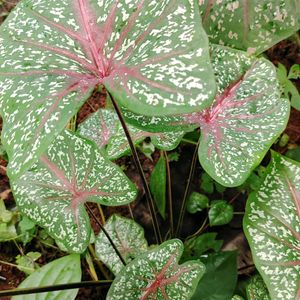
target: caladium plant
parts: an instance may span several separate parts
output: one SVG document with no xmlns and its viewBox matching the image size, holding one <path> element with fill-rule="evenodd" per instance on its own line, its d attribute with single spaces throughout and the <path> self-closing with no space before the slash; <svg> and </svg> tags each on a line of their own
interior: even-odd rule
<svg viewBox="0 0 300 300">
<path fill-rule="evenodd" d="M 107 109 L 99 109 L 98 111 L 92 114 L 82 123 L 80 125 L 77 132 L 84 137 L 96 143 L 96 144 L 100 149 L 104 149 L 109 158 L 113 160 L 130 153 L 130 147 L 129 145 L 123 129 L 117 115 L 113 110 Z M 129 132 L 130 130 L 131 137 L 135 145 L 138 144 L 148 137 L 150 137 L 153 145 L 159 149 L 170 151 L 177 147 L 185 133 L 183 131 L 163 132 L 150 132 L 144 131 L 132 125 L 127 125 Z"/>
<path fill-rule="evenodd" d="M 10 15 L 0 31 L 0 111 L 5 123 L 2 134 L 2 139 L 10 159 L 8 171 L 11 178 L 15 178 L 29 168 L 46 149 L 97 86 L 104 85 L 121 105 L 135 112 L 153 115 L 167 115 L 178 111 L 187 112 L 199 111 L 210 104 L 215 92 L 215 84 L 209 58 L 208 39 L 201 25 L 200 13 L 196 1 L 180 0 L 165 1 L 139 0 L 124 1 L 114 0 L 105 1 L 87 0 L 50 1 L 44 0 L 23 0 Z"/>
<path fill-rule="evenodd" d="M 272 300 L 300 299 L 300 230 L 299 226 L 300 222 L 300 164 L 284 157 L 272 151 L 272 160 L 266 171 L 265 179 L 259 190 L 251 195 L 248 200 L 244 222 L 244 230 L 250 244 L 255 264 L 262 276 L 268 288 Z"/>
<path fill-rule="evenodd" d="M 211 42 L 236 48 L 253 53 L 259 54 L 271 47 L 275 44 L 291 35 L 298 30 L 300 26 L 299 11 L 300 9 L 298 1 L 290 0 L 286 1 L 282 0 L 269 1 L 265 0 L 237 0 L 233 1 L 229 0 L 220 0 L 216 1 L 210 0 L 199 0 L 202 22 Z"/>
<path fill-rule="evenodd" d="M 107 222 L 104 227 L 107 232 L 113 241 L 115 245 L 118 249 L 123 258 L 127 263 L 144 252 L 148 251 L 148 244 L 144 236 L 144 231 L 142 227 L 133 220 L 116 215 L 112 215 Z M 117 275 L 124 266 L 103 231 L 96 237 L 95 248 L 97 256 L 100 260 L 104 262 L 111 271 L 116 275 Z"/>
<path fill-rule="evenodd" d="M 183 245 L 181 241 L 174 239 L 165 242 L 159 246 L 141 255 L 136 258 L 124 268 L 120 272 L 115 279 L 107 295 L 107 300 L 114 300 L 118 299 L 127 300 L 139 299 L 141 300 L 154 299 L 169 300 L 167 299 L 178 300 L 190 299 L 194 292 L 201 277 L 203 276 L 205 269 L 204 265 L 198 261 L 190 261 L 180 265 L 177 264 L 183 251 Z"/>
<path fill-rule="evenodd" d="M 81 253 L 85 250 L 90 240 L 91 225 L 83 204 L 88 201 L 113 206 L 125 204 L 135 200 L 136 190 L 134 186 L 117 166 L 109 161 L 95 145 L 66 130 L 56 138 L 54 142 L 36 164 L 19 178 L 11 181 L 13 191 L 17 203 L 22 212 L 35 222 L 46 229 L 51 236 L 61 242 L 68 251 Z"/>
<path fill-rule="evenodd" d="M 189 128 L 201 127 L 201 140 L 198 155 L 202 166 L 209 175 L 218 182 L 225 186 L 237 186 L 243 183 L 255 167 L 259 164 L 270 147 L 286 126 L 289 115 L 290 106 L 287 99 L 281 99 L 274 66 L 268 60 L 251 57 L 244 52 L 217 45 L 211 45 L 211 57 L 217 81 L 218 93 L 212 105 L 202 111 L 189 114 L 181 114 L 165 117 L 146 117 L 126 111 L 125 116 L 128 122 L 138 124 L 146 129 L 161 130 L 161 122 L 170 130 L 177 131 L 182 125 L 182 128 Z"/>
</svg>

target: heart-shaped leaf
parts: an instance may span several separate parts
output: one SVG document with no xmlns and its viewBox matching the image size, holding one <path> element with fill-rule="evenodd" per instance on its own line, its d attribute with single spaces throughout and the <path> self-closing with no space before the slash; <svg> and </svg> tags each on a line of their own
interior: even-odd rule
<svg viewBox="0 0 300 300">
<path fill-rule="evenodd" d="M 59 2 L 44 0 L 23 0 L 9 16 L 0 30 L 0 111 L 5 123 L 3 135 L 3 141 L 10 159 L 8 171 L 10 176 L 15 178 L 31 166 L 76 112 L 94 89 L 103 83 L 120 104 L 135 112 L 153 115 L 164 115 L 174 113 L 178 111 L 189 112 L 202 109 L 210 104 L 215 91 L 215 84 L 209 58 L 208 39 L 201 25 L 201 20 L 196 1 L 181 0 L 163 1 L 137 0 L 121 1 L 71 0 Z"/>
<path fill-rule="evenodd" d="M 109 109 L 100 109 L 87 118 L 79 127 L 78 130 L 79 134 L 91 140 L 97 144 L 100 149 L 106 149 L 107 156 L 112 160 L 113 160 L 130 153 L 130 148 L 125 133 L 116 113 Z M 157 148 L 168 151 L 172 150 L 178 146 L 184 134 L 184 131 L 168 132 L 147 132 L 137 128 L 132 125 L 127 125 L 129 132 L 130 130 L 131 138 L 136 146 L 146 138 L 150 137 L 152 142 Z"/>
<path fill-rule="evenodd" d="M 104 227 L 122 256 L 127 263 L 148 249 L 148 244 L 144 236 L 144 231 L 142 227 L 138 224 L 132 220 L 117 215 L 113 215 L 108 220 Z M 100 232 L 96 239 L 95 244 L 95 248 L 97 256 L 100 260 L 104 262 L 109 269 L 116 275 L 117 275 L 124 266 L 104 233 Z"/>
<path fill-rule="evenodd" d="M 90 242 L 90 233 L 91 229 L 89 219 L 83 204 L 88 201 L 113 206 L 126 204 L 134 200 L 136 195 L 136 190 L 134 186 L 117 166 L 112 163 L 92 144 L 70 132 L 66 131 L 59 135 L 44 155 L 41 156 L 40 161 L 18 179 L 11 181 L 13 192 L 19 208 L 27 216 L 41 226 L 45 228 L 52 237 L 60 241 L 69 251 L 82 253 Z"/>
<path fill-rule="evenodd" d="M 252 171 L 262 160 L 269 148 L 284 129 L 288 120 L 290 107 L 288 99 L 281 99 L 276 75 L 275 68 L 270 62 L 264 59 L 257 59 L 248 55 L 244 52 L 213 44 L 211 48 L 212 60 L 218 87 L 218 93 L 212 105 L 201 112 L 186 114 L 181 114 L 165 117 L 143 117 L 126 111 L 125 116 L 128 121 L 140 127 L 146 127 L 153 126 L 153 131 L 158 130 L 163 126 L 169 131 L 179 130 L 180 126 L 194 128 L 201 127 L 201 141 L 199 149 L 199 160 L 206 172 L 215 180 L 224 186 L 232 187 L 240 185 L 245 181 Z"/>
<path fill-rule="evenodd" d="M 136 258 L 124 268 L 119 273 L 111 286 L 107 296 L 107 300 L 113 300 L 117 299 L 128 300 L 133 300 L 160 299 L 165 300 L 169 299 L 176 300 L 186 300 L 190 299 L 194 292 L 199 280 L 202 276 L 205 270 L 203 264 L 197 261 L 190 261 L 178 266 L 179 259 L 183 251 L 183 245 L 181 241 L 176 239 L 167 241 L 155 248 L 141 255 Z"/>
<path fill-rule="evenodd" d="M 80 256 L 77 254 L 72 254 L 55 260 L 45 265 L 41 268 L 37 270 L 33 273 L 20 284 L 17 288 L 29 288 L 40 287 L 58 284 L 65 284 L 69 283 L 78 282 L 81 280 L 81 275 Z M 32 294 L 19 296 L 14 296 L 11 300 L 30 300 L 34 299 L 39 300 L 60 299 L 64 299 L 73 300 L 77 296 L 78 289 L 73 289 L 71 290 L 66 290 L 51 292 L 40 293 L 33 296 Z"/>
<path fill-rule="evenodd" d="M 299 299 L 300 295 L 300 186 L 300 164 L 284 157 L 272 151 L 272 160 L 266 171 L 266 177 L 259 190 L 251 194 L 247 202 L 246 212 L 244 220 L 244 230 L 248 239 L 255 264 L 263 278 L 267 286 L 272 300 L 290 300 Z"/>
<path fill-rule="evenodd" d="M 282 40 L 290 36 L 300 28 L 299 11 L 300 7 L 298 1 L 289 1 L 277 0 L 273 1 L 261 0 L 249 0 L 245 1 L 239 0 L 221 0 L 217 1 L 207 0 L 199 0 L 201 14 L 203 25 L 211 41 L 217 44 L 224 45 L 258 54 L 266 50 Z"/>
<path fill-rule="evenodd" d="M 261 276 L 260 275 L 256 275 L 252 277 L 251 278 L 246 288 L 247 295 L 247 299 L 252 300 L 252 299 L 265 300 L 271 300 L 266 286 Z"/>
<path fill-rule="evenodd" d="M 194 214 L 203 210 L 204 209 L 209 207 L 209 200 L 207 196 L 203 194 L 201 194 L 197 192 L 193 192 L 189 197 L 188 199 L 186 208 L 189 213 Z"/>
<path fill-rule="evenodd" d="M 288 120 L 290 107 L 288 100 L 280 98 L 275 69 L 271 63 L 264 59 L 250 59 L 245 53 L 227 48 L 215 46 L 212 52 L 212 58 L 218 85 L 218 94 L 212 106 L 201 113 L 196 113 L 185 117 L 191 122 L 199 122 L 202 134 L 199 150 L 199 158 L 202 166 L 211 177 L 224 186 L 237 186 L 242 184 L 250 174 L 253 169 L 260 163 L 269 148 L 284 129 Z"/>
<path fill-rule="evenodd" d="M 211 206 L 208 213 L 209 220 L 210 226 L 215 226 L 228 224 L 232 219 L 233 217 L 233 208 L 231 204 L 224 200 L 215 200 L 211 202 Z"/>
</svg>

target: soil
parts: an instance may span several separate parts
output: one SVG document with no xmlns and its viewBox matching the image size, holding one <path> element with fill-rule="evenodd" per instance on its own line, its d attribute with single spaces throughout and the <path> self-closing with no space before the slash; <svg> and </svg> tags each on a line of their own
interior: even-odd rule
<svg viewBox="0 0 300 300">
<path fill-rule="evenodd" d="M 239 275 L 248 276 L 255 270 L 248 245 L 242 230 L 242 215 L 236 215 L 228 226 L 221 226 L 218 232 L 218 239 L 224 239 L 224 250 L 239 249 L 238 263 Z M 150 244 L 154 242 L 151 218 L 145 198 L 140 177 L 130 157 L 123 157 L 115 162 L 125 170 L 126 175 L 134 182 L 138 189 L 138 199 L 129 205 L 135 220 L 144 227 L 146 236 Z M 179 161 L 170 163 L 172 178 L 172 187 L 175 221 L 178 216 L 193 153 L 194 145 L 182 144 L 176 151 L 181 155 Z M 300 63 L 300 52 L 299 45 L 291 40 L 285 40 L 268 50 L 265 55 L 276 65 L 280 62 L 289 69 L 295 63 Z M 16 288 L 25 277 L 24 273 L 13 267 L 6 264 L 0 263 L 0 290 Z M 106 101 L 105 91 L 95 92 L 83 106 L 77 115 L 77 125 L 87 118 L 91 113 L 104 106 Z M 63 255 L 62 251 L 55 251 L 42 245 L 34 239 L 23 251 L 38 251 L 42 253 L 42 257 L 37 262 L 42 265 Z M 300 112 L 292 108 L 290 119 L 285 132 L 290 136 L 289 144 L 300 145 Z M 5 196 L 5 205 L 10 208 L 15 205 L 5 170 L 7 163 L 4 158 L 0 158 L 0 194 Z M 224 194 L 213 194 L 212 199 L 227 199 L 233 203 L 235 211 L 243 212 L 247 198 L 247 194 L 239 194 L 236 189 L 227 189 Z M 184 221 L 185 225 L 181 233 L 183 237 L 195 232 L 206 217 L 206 212 L 193 215 L 186 215 Z M 10 263 L 15 263 L 15 256 L 19 254 L 19 250 L 14 243 L 0 243 L 0 260 Z M 80 300 L 93 299 L 105 299 L 106 288 L 84 288 L 79 291 L 76 299 Z M 141 164 L 148 180 L 153 169 L 161 153 L 157 151 L 152 155 L 153 161 L 140 154 Z M 114 213 L 118 213 L 130 218 L 130 211 L 128 205 L 119 207 L 103 207 L 103 211 L 106 217 Z M 0 7 L 0 24 L 18 1 L 5 1 Z M 199 191 L 199 176 L 202 171 L 198 163 L 192 182 L 191 190 Z M 83 280 L 92 280 L 86 261 L 82 262 Z M 102 220 L 96 204 L 89 203 L 89 206 L 98 219 Z M 100 230 L 100 225 L 90 216 L 92 227 L 97 235 Z M 159 217 L 160 228 L 168 228 L 168 222 Z M 100 280 L 102 278 L 100 272 L 95 265 Z M 300 80 L 294 82 L 300 89 Z M 279 149 L 283 154 L 287 148 Z M 3 124 L 0 119 L 0 130 Z M 167 234 L 166 229 L 163 235 Z"/>
</svg>

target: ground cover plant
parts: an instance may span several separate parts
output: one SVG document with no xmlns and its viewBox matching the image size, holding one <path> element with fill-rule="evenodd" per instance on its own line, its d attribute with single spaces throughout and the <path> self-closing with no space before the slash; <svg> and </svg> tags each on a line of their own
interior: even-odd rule
<svg viewBox="0 0 300 300">
<path fill-rule="evenodd" d="M 299 109 L 299 94 L 293 82 L 299 78 L 299 66 L 295 60 L 289 71 L 280 63 L 277 69 L 264 52 L 279 42 L 288 38 L 299 47 L 299 4 L 295 1 L 261 1 L 127 0 L 71 0 L 65 1 L 21 0 L 9 14 L 0 28 L 0 111 L 3 122 L 1 137 L 2 159 L 8 164 L 1 167 L 9 179 L 10 188 L 1 194 L 0 219 L 1 247 L 13 247 L 21 252 L 13 262 L 0 262 L 23 271 L 28 276 L 13 290 L 0 292 L 0 296 L 11 296 L 15 299 L 32 299 L 34 292 L 38 299 L 89 299 L 90 295 L 77 290 L 83 287 L 85 292 L 94 290 L 98 299 L 225 299 L 300 299 L 300 179 L 299 148 L 285 131 L 291 116 Z M 237 235 L 227 229 L 238 220 L 240 228 Z M 181 162 L 185 165 L 184 171 L 174 167 Z M 13 204 L 7 202 L 11 190 L 13 195 Z M 50 250 L 56 253 L 49 259 L 45 258 Z M 242 253 L 246 249 L 253 262 Z"/>
</svg>

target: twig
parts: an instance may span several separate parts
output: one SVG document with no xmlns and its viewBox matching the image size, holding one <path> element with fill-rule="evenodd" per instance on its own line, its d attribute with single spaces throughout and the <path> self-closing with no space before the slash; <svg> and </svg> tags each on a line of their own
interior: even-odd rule
<svg viewBox="0 0 300 300">
<path fill-rule="evenodd" d="M 176 231 L 176 236 L 178 237 L 180 233 L 182 226 L 184 216 L 186 208 L 187 198 L 190 188 L 192 179 L 194 174 L 195 169 L 197 160 L 197 155 L 200 142 L 200 137 L 199 139 L 196 146 L 194 151 L 190 169 L 189 175 L 186 186 L 182 203 L 178 220 L 178 223 Z"/>
<path fill-rule="evenodd" d="M 140 174 L 143 184 L 148 205 L 150 209 L 150 212 L 153 224 L 154 233 L 157 241 L 157 243 L 161 243 L 162 239 L 160 229 L 156 215 L 154 202 L 152 197 L 151 192 L 144 173 L 138 156 L 137 151 L 132 140 L 130 133 L 128 129 L 122 113 L 118 105 L 112 95 L 111 95 L 109 91 L 107 91 L 107 92 L 110 97 L 112 103 L 118 116 L 126 136 L 131 150 L 136 167 L 138 170 Z"/>
<path fill-rule="evenodd" d="M 92 216 L 103 232 L 109 241 L 111 245 L 120 259 L 123 265 L 124 265 L 125 267 L 126 263 L 124 259 L 119 251 L 111 238 L 108 233 L 102 225 L 88 205 L 86 205 L 86 209 L 87 208 L 89 212 Z"/>
</svg>

